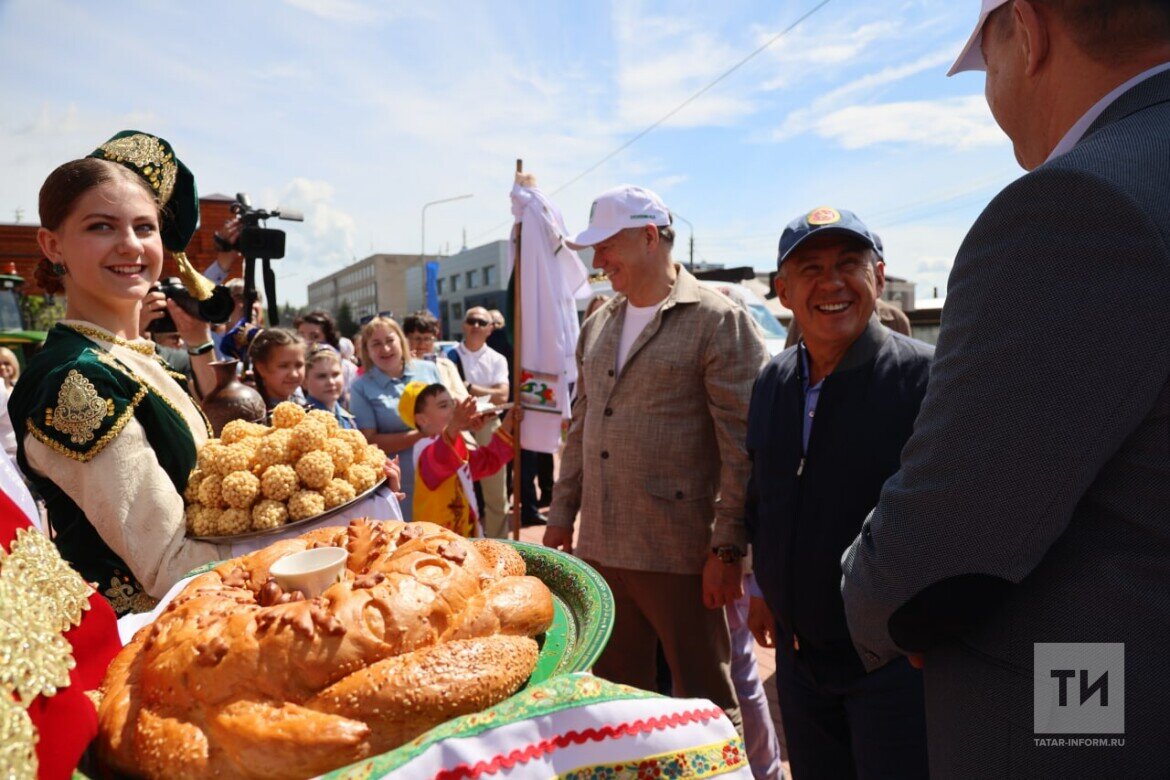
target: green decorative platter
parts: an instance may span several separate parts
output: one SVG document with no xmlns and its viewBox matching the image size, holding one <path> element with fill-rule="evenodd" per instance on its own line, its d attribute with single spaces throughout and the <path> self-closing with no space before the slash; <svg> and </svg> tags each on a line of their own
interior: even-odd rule
<svg viewBox="0 0 1170 780">
<path fill-rule="evenodd" d="M 528 574 L 543 580 L 554 596 L 554 622 L 544 637 L 537 664 L 527 685 L 539 683 L 557 675 L 589 670 L 604 649 L 612 631 L 614 619 L 614 603 L 611 591 L 599 573 L 581 560 L 564 552 L 532 543 L 503 540 L 515 547 L 525 562 Z"/>
</svg>

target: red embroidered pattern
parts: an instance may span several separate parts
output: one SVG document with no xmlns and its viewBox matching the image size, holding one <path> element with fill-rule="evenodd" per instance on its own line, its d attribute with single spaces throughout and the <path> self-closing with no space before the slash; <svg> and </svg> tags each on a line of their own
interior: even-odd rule
<svg viewBox="0 0 1170 780">
<path fill-rule="evenodd" d="M 583 744 L 587 742 L 597 742 L 700 722 L 704 723 L 723 716 L 723 710 L 719 708 L 710 708 L 638 720 L 627 723 L 569 732 L 531 744 L 522 749 L 517 749 L 496 756 L 489 761 L 479 761 L 472 765 L 466 763 L 436 774 L 436 780 L 471 780 L 485 774 L 489 775 L 550 753 L 573 744 Z"/>
</svg>

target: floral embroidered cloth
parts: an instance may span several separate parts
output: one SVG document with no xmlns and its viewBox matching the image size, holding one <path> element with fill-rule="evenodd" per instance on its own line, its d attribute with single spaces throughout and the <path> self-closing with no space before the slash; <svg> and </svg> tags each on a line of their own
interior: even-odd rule
<svg viewBox="0 0 1170 780">
<path fill-rule="evenodd" d="M 601 680 L 586 673 L 559 676 L 524 690 L 492 708 L 445 723 L 396 750 L 327 775 L 328 780 L 376 780 L 382 778 L 435 778 L 441 780 L 506 777 L 510 779 L 560 777 L 582 780 L 597 778 L 752 778 L 743 743 L 725 714 L 710 701 L 699 699 L 673 699 Z"/>
</svg>

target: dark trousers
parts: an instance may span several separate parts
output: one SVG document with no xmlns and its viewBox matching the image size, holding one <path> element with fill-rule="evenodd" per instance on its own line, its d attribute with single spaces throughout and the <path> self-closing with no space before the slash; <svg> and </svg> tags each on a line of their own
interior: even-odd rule
<svg viewBox="0 0 1170 780">
<path fill-rule="evenodd" d="M 848 778 L 906 780 L 928 777 L 927 749 L 922 675 L 902 657 L 875 671 L 845 683 L 818 683 L 798 657 L 778 650 L 776 654 L 777 691 L 792 775 L 800 780 L 843 780 Z"/>
<path fill-rule="evenodd" d="M 541 505 L 547 506 L 551 500 L 552 486 L 553 458 L 551 454 L 525 450 L 521 450 L 521 520 L 537 519 L 538 509 Z M 537 487 L 539 483 L 540 498 L 537 497 Z"/>
</svg>

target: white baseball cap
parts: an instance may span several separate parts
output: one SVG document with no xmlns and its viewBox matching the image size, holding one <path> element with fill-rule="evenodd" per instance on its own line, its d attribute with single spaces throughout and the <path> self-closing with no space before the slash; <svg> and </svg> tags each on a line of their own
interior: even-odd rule
<svg viewBox="0 0 1170 780">
<path fill-rule="evenodd" d="M 658 195 L 647 189 L 632 185 L 622 185 L 605 192 L 592 202 L 588 227 L 565 242 L 574 250 L 595 245 L 615 235 L 621 230 L 651 225 L 663 227 L 671 224 L 670 212 Z"/>
<path fill-rule="evenodd" d="M 983 0 L 979 18 L 976 27 L 956 60 L 946 75 L 952 76 L 960 72 L 969 71 L 985 71 L 986 67 L 981 48 L 982 33 L 985 22 L 990 14 L 1010 0 Z"/>
</svg>

